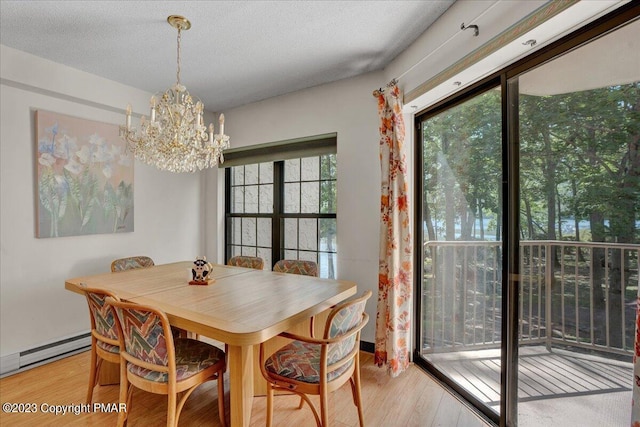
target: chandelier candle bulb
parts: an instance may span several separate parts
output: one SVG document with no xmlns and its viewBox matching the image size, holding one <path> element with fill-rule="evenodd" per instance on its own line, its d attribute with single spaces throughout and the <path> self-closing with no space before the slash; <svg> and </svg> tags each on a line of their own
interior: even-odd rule
<svg viewBox="0 0 640 427">
<path fill-rule="evenodd" d="M 214 143 L 214 128 L 213 123 L 210 123 L 209 128 L 209 142 L 212 146 Z"/>
<path fill-rule="evenodd" d="M 219 118 L 220 128 L 220 133 L 221 139 L 224 135 L 224 114 L 220 114 Z"/>
<path fill-rule="evenodd" d="M 150 102 L 151 106 L 150 119 L 152 123 L 154 123 L 156 118 L 156 109 L 155 111 L 156 104 L 156 100 L 155 96 L 152 96 Z"/>
<path fill-rule="evenodd" d="M 131 126 L 131 106 L 129 103 L 126 108 L 126 129 L 129 130 L 130 130 Z"/>
</svg>

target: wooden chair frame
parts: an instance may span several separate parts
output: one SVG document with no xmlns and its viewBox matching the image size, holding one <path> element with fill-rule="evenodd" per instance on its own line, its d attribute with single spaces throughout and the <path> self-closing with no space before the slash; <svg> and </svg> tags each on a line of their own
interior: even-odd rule
<svg viewBox="0 0 640 427">
<path fill-rule="evenodd" d="M 105 290 L 83 286 L 89 309 L 91 325 L 91 350 L 89 383 L 86 401 L 87 404 L 91 404 L 93 395 L 94 388 L 98 384 L 100 371 L 103 361 L 120 364 L 120 354 L 107 351 L 97 345 L 99 341 L 110 345 L 120 346 L 119 340 L 115 340 L 101 334 L 97 329 L 95 315 L 92 308 L 92 303 L 90 299 L 90 293 L 119 301 L 119 298 L 113 293 Z M 114 324 L 115 333 L 119 333 L 117 326 L 117 318 Z"/>
<path fill-rule="evenodd" d="M 366 291 L 362 296 L 344 303 L 338 304 L 333 308 L 326 321 L 323 339 L 312 338 L 286 332 L 278 334 L 283 337 L 308 343 L 320 345 L 320 366 L 319 383 L 308 383 L 277 375 L 266 370 L 265 365 L 266 360 L 264 344 L 260 344 L 260 369 L 267 382 L 267 427 L 271 427 L 273 422 L 273 399 L 275 390 L 284 390 L 299 395 L 301 399 L 298 409 L 302 408 L 304 401 L 309 405 L 314 415 L 318 427 L 328 427 L 328 394 L 336 390 L 349 380 L 351 386 L 354 403 L 357 407 L 360 427 L 364 427 L 364 419 L 362 406 L 359 355 L 360 332 L 369 320 L 368 314 L 364 311 L 361 321 L 354 327 L 344 334 L 334 338 L 328 338 L 332 321 L 337 314 L 344 308 L 368 299 L 372 296 L 372 291 Z M 335 363 L 329 365 L 327 359 L 329 345 L 341 342 L 356 334 L 355 347 L 344 357 Z M 347 370 L 331 381 L 327 381 L 327 375 L 348 363 L 353 362 Z M 320 416 L 308 395 L 320 395 Z"/>
<path fill-rule="evenodd" d="M 127 412 L 119 412 L 118 426 L 126 425 L 127 414 L 131 409 L 133 386 L 145 391 L 157 394 L 164 394 L 168 396 L 167 427 L 177 427 L 180 414 L 186 401 L 196 387 L 208 381 L 218 380 L 218 408 L 221 425 L 226 427 L 224 403 L 224 382 L 223 375 L 226 369 L 226 355 L 219 362 L 184 380 L 177 381 L 176 359 L 175 346 L 168 318 L 164 312 L 149 306 L 119 301 L 108 298 L 108 302 L 112 307 L 116 316 L 120 340 L 121 355 L 120 372 L 120 386 L 119 403 L 126 403 Z M 120 319 L 116 311 L 118 309 L 131 309 L 151 312 L 160 318 L 165 338 L 168 361 L 167 366 L 153 364 L 137 358 L 126 351 L 124 336 Z M 130 373 L 127 367 L 127 362 L 146 369 L 169 374 L 167 383 L 149 380 Z M 178 394 L 184 392 L 184 393 L 178 401 Z"/>
</svg>

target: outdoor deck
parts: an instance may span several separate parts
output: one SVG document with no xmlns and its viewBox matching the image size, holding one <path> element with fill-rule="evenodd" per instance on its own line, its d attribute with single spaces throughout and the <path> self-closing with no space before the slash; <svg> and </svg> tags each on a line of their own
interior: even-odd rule
<svg viewBox="0 0 640 427">
<path fill-rule="evenodd" d="M 631 363 L 554 348 L 550 353 L 544 346 L 523 346 L 519 350 L 518 425 L 522 427 L 545 426 L 579 427 L 628 426 L 630 421 L 631 391 L 633 368 Z M 498 411 L 500 391 L 500 350 L 477 350 L 449 353 L 424 355 L 427 359 L 483 402 Z"/>
</svg>

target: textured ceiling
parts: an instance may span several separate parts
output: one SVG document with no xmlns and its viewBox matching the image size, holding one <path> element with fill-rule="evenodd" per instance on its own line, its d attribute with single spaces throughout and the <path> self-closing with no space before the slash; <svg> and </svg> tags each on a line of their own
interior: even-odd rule
<svg viewBox="0 0 640 427">
<path fill-rule="evenodd" d="M 209 111 L 222 111 L 244 104 L 372 71 L 382 69 L 431 25 L 454 1 L 111 1 L 2 1 L 0 5 L 0 43 L 4 45 L 150 92 L 164 91 L 176 81 L 176 45 L 177 31 L 166 22 L 167 15 L 183 15 L 191 21 L 192 28 L 182 33 L 181 81 L 193 95 L 200 97 Z"/>
</svg>

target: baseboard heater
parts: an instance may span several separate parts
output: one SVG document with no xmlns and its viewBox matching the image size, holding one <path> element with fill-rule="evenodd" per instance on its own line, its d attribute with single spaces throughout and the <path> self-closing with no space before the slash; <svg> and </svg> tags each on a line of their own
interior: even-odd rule
<svg viewBox="0 0 640 427">
<path fill-rule="evenodd" d="M 16 373 L 78 353 L 89 349 L 91 345 L 91 333 L 85 333 L 72 337 L 68 338 L 20 352 L 4 356 L 0 359 L 0 378 L 9 375 Z"/>
</svg>

